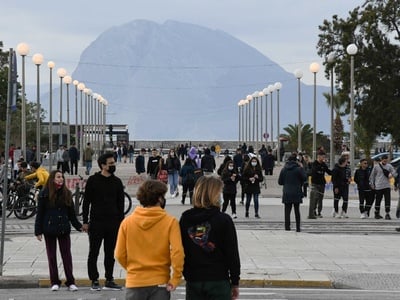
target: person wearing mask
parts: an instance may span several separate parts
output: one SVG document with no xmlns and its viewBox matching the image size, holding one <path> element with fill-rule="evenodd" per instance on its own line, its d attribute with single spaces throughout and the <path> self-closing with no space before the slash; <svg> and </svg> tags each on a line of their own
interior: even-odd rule
<svg viewBox="0 0 400 300">
<path fill-rule="evenodd" d="M 170 188 L 170 194 L 172 197 L 176 197 L 179 195 L 178 184 L 179 177 L 179 173 L 181 166 L 181 164 L 179 158 L 176 154 L 174 149 L 170 149 L 168 156 L 166 160 L 166 164 L 168 173 L 168 181 Z"/>
<path fill-rule="evenodd" d="M 306 174 L 302 165 L 297 159 L 297 156 L 294 152 L 289 158 L 287 162 L 280 172 L 278 180 L 278 184 L 283 186 L 282 202 L 284 205 L 285 231 L 290 231 L 291 228 L 290 223 L 290 218 L 292 207 L 294 208 L 295 217 L 296 225 L 296 232 L 301 232 L 300 217 L 300 205 L 303 201 L 302 202 L 303 194 L 303 189 L 302 191 L 303 184 L 306 179 Z"/>
<path fill-rule="evenodd" d="M 184 261 L 184 253 L 178 220 L 164 210 L 165 204 L 165 195 L 167 191 L 167 186 L 159 181 L 153 180 L 146 180 L 139 188 L 136 196 L 139 201 L 141 206 L 137 206 L 132 214 L 123 220 L 120 226 L 115 251 L 115 257 L 121 265 L 126 271 L 126 300 L 159 299 L 170 299 L 170 292 L 175 290 L 181 280 Z"/>
<path fill-rule="evenodd" d="M 262 159 L 262 166 L 265 172 L 265 175 L 273 175 L 273 170 L 275 166 L 275 159 L 273 155 L 272 150 L 271 148 L 268 148 L 268 152 L 267 153 Z"/>
<path fill-rule="evenodd" d="M 348 161 L 345 156 L 341 156 L 337 163 L 332 171 L 332 176 L 331 181 L 333 185 L 334 201 L 334 210 L 332 214 L 333 217 L 348 218 L 347 213 L 348 204 L 349 186 L 349 180 L 346 175 L 347 171 L 347 167 Z M 344 199 L 343 200 L 342 209 L 340 216 L 339 213 L 339 206 L 338 208 L 340 198 Z"/>
<path fill-rule="evenodd" d="M 193 198 L 193 208 L 183 212 L 180 221 L 180 227 L 185 255 L 183 275 L 186 281 L 186 299 L 215 299 L 224 300 L 239 299 L 240 260 L 237 236 L 235 226 L 230 216 L 220 211 L 220 196 L 223 187 L 223 183 L 218 177 L 212 176 L 203 176 L 197 181 Z"/>
<path fill-rule="evenodd" d="M 317 154 L 317 158 L 311 165 L 311 184 L 310 201 L 308 219 L 315 219 L 318 217 L 322 217 L 323 200 L 325 188 L 326 181 L 325 177 L 325 173 L 332 176 L 332 171 L 330 170 L 325 162 L 325 152 L 319 151 Z"/>
<path fill-rule="evenodd" d="M 157 169 L 159 165 L 159 161 L 161 158 L 160 154 L 159 156 L 157 151 L 154 147 L 154 149 L 152 149 L 152 155 L 153 156 L 149 157 L 147 165 L 147 173 L 150 177 L 152 179 L 156 179 L 157 175 Z"/>
<path fill-rule="evenodd" d="M 232 214 L 232 218 L 235 219 L 237 218 L 236 211 L 236 197 L 237 189 L 236 187 L 240 177 L 237 170 L 234 165 L 234 163 L 232 160 L 228 160 L 225 164 L 221 174 L 221 179 L 224 183 L 223 192 L 223 199 L 222 212 L 226 212 L 228 206 L 230 203 Z"/>
<path fill-rule="evenodd" d="M 397 173 L 391 164 L 388 163 L 388 155 L 383 155 L 380 162 L 375 165 L 372 170 L 369 179 L 371 188 L 374 190 L 376 196 L 375 203 L 375 219 L 380 219 L 384 218 L 380 214 L 380 206 L 383 196 L 385 201 L 385 219 L 390 221 L 391 217 L 390 215 L 391 201 L 391 189 L 390 178 L 397 178 Z"/>
<path fill-rule="evenodd" d="M 359 217 L 362 219 L 368 218 L 370 213 L 371 207 L 373 203 L 374 199 L 374 194 L 370 186 L 369 181 L 369 177 L 371 172 L 371 168 L 368 163 L 368 159 L 360 159 L 360 166 L 355 172 L 354 177 L 354 181 L 357 185 L 359 200 L 359 208 L 361 216 Z"/>
<path fill-rule="evenodd" d="M 91 290 L 100 290 L 99 275 L 97 263 L 100 248 L 104 240 L 104 259 L 105 275 L 106 281 L 103 289 L 120 290 L 121 286 L 117 285 L 114 281 L 113 272 L 115 260 L 114 257 L 114 252 L 119 226 L 124 217 L 124 189 L 121 179 L 114 175 L 116 168 L 116 164 L 113 153 L 108 152 L 98 157 L 98 164 L 100 171 L 89 177 L 86 184 L 83 205 L 83 212 L 82 216 L 83 222 L 83 230 L 89 234 L 89 251 L 87 265 L 89 278 L 92 282 Z"/>
<path fill-rule="evenodd" d="M 249 162 L 246 166 L 244 170 L 242 175 L 242 179 L 246 182 L 246 186 L 245 190 L 246 194 L 246 200 L 245 207 L 246 211 L 245 216 L 247 219 L 249 216 L 249 209 L 252 197 L 253 197 L 254 202 L 255 218 L 260 218 L 259 213 L 259 204 L 260 184 L 263 180 L 262 169 L 258 159 L 256 157 L 252 157 Z"/>
<path fill-rule="evenodd" d="M 65 284 L 71 292 L 79 290 L 75 284 L 75 280 L 73 274 L 73 268 L 71 250 L 71 238 L 70 240 L 71 224 L 78 231 L 82 231 L 82 225 L 77 219 L 74 208 L 71 191 L 65 185 L 65 180 L 63 174 L 60 170 L 55 170 L 50 173 L 49 178 L 45 186 L 39 194 L 39 198 L 35 223 L 35 235 L 38 241 L 42 241 L 43 235 L 45 242 L 49 268 L 51 287 L 51 291 L 59 291 L 61 283 L 59 276 L 57 258 L 57 240 L 63 264 L 64 271 L 66 276 L 66 280 Z"/>
<path fill-rule="evenodd" d="M 139 154 L 135 159 L 135 163 L 136 173 L 139 175 L 146 172 L 145 169 L 145 156 L 146 150 L 143 148 L 142 147 Z"/>
</svg>

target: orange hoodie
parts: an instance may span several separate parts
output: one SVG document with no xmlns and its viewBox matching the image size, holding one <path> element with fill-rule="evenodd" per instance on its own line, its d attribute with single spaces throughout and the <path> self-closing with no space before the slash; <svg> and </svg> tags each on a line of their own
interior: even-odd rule
<svg viewBox="0 0 400 300">
<path fill-rule="evenodd" d="M 177 219 L 169 214 L 163 209 L 158 207 L 136 207 L 133 213 L 122 221 L 119 229 L 115 253 L 115 257 L 121 265 L 127 271 L 126 278 L 126 287 L 128 288 L 161 285 L 169 283 L 175 287 L 181 282 L 184 260 L 184 252 L 182 244 L 179 224 Z M 172 266 L 172 274 L 170 269 Z"/>
</svg>

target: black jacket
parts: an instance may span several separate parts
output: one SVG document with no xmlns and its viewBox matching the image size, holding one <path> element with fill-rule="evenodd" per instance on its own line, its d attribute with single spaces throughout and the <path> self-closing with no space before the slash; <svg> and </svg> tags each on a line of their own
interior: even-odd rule
<svg viewBox="0 0 400 300">
<path fill-rule="evenodd" d="M 232 285 L 238 285 L 240 277 L 240 261 L 237 236 L 234 224 L 230 216 L 221 212 L 218 207 L 212 207 L 207 209 L 203 208 L 193 208 L 186 211 L 182 214 L 180 221 L 180 225 L 182 237 L 182 241 L 185 252 L 185 260 L 183 273 L 186 281 L 206 281 L 229 280 Z"/>
<path fill-rule="evenodd" d="M 209 172 L 213 172 L 216 167 L 216 165 L 215 160 L 213 156 L 209 154 L 205 154 L 201 159 L 201 167 L 204 171 Z"/>
<path fill-rule="evenodd" d="M 341 190 L 349 184 L 347 177 L 347 172 L 346 167 L 341 167 L 337 163 L 332 171 L 332 177 L 331 179 L 333 186 L 334 189 L 337 188 L 340 190 Z"/>
<path fill-rule="evenodd" d="M 224 183 L 223 192 L 225 194 L 236 194 L 237 190 L 237 182 L 239 181 L 240 177 L 238 171 L 234 168 L 233 170 L 229 170 L 225 168 L 224 168 L 221 175 L 221 179 Z M 232 175 L 235 174 L 235 180 L 232 180 Z"/>
<path fill-rule="evenodd" d="M 316 160 L 312 163 L 311 168 L 311 182 L 312 184 L 325 185 L 326 183 L 325 177 L 325 173 L 332 175 L 332 173 L 330 169 L 328 167 L 325 162 L 320 163 Z"/>
<path fill-rule="evenodd" d="M 140 154 L 136 157 L 135 162 L 136 171 L 138 174 L 145 173 L 145 160 L 144 156 Z"/>
<path fill-rule="evenodd" d="M 306 179 L 306 174 L 303 168 L 299 166 L 296 161 L 288 161 L 283 168 L 280 173 L 278 180 L 278 184 L 283 186 L 282 203 L 302 203 L 303 193 L 302 187 L 304 182 Z"/>
<path fill-rule="evenodd" d="M 121 180 L 117 177 L 113 175 L 108 177 L 104 176 L 99 172 L 98 172 L 88 178 L 85 188 L 85 194 L 83 204 L 83 223 L 87 224 L 90 220 L 90 224 L 97 223 L 120 223 L 124 217 L 124 188 Z"/>
<path fill-rule="evenodd" d="M 263 180 L 263 176 L 261 168 L 255 167 L 248 165 L 244 170 L 242 174 L 242 179 L 245 186 L 245 192 L 249 194 L 260 194 L 260 184 Z M 254 177 L 255 173 L 256 174 L 258 175 L 258 179 L 256 179 L 253 184 L 250 180 L 250 178 Z"/>
<path fill-rule="evenodd" d="M 73 203 L 71 198 L 71 205 L 67 206 L 61 198 L 60 199 L 61 191 L 57 193 L 57 197 L 54 204 L 49 201 L 49 195 L 47 189 L 43 189 L 39 195 L 38 203 L 37 212 L 35 220 L 35 236 L 43 234 L 45 235 L 58 236 L 63 235 L 70 234 L 71 230 L 71 223 L 76 230 L 80 231 L 82 225 L 77 219 L 74 209 Z"/>
<path fill-rule="evenodd" d="M 168 157 L 166 160 L 166 164 L 169 175 L 170 174 L 175 173 L 173 172 L 178 171 L 179 172 L 181 168 L 181 164 L 179 158 L 176 156 L 172 157 Z"/>
<path fill-rule="evenodd" d="M 153 178 L 155 174 L 156 176 L 156 168 L 158 167 L 159 161 L 161 158 L 161 156 L 155 156 L 157 157 L 150 156 L 152 157 L 149 157 L 147 165 L 147 174 L 153 175 Z"/>
<path fill-rule="evenodd" d="M 369 182 L 369 176 L 371 172 L 371 168 L 367 167 L 369 168 L 364 169 L 360 168 L 355 171 L 354 178 L 354 182 L 357 184 L 358 190 L 363 191 L 370 191 L 371 189 Z"/>
</svg>

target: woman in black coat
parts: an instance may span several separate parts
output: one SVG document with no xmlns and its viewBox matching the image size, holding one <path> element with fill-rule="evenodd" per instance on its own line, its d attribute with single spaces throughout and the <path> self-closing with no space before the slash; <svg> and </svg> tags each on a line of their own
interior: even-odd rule
<svg viewBox="0 0 400 300">
<path fill-rule="evenodd" d="M 243 181 L 245 185 L 246 199 L 246 205 L 245 203 L 246 212 L 245 217 L 248 218 L 249 216 L 249 209 L 252 196 L 254 200 L 255 218 L 260 218 L 258 211 L 259 207 L 260 181 L 261 183 L 263 180 L 262 168 L 259 161 L 256 157 L 252 157 L 249 162 L 246 166 L 243 172 L 242 177 Z"/>
<path fill-rule="evenodd" d="M 236 210 L 236 203 L 237 183 L 239 180 L 239 175 L 237 169 L 236 169 L 232 160 L 229 160 L 225 165 L 222 172 L 221 176 L 221 180 L 222 180 L 224 184 L 223 193 L 223 199 L 222 212 L 225 212 L 229 203 L 231 207 L 232 213 L 232 218 L 237 219 Z"/>
<path fill-rule="evenodd" d="M 281 171 L 279 176 L 278 183 L 279 185 L 283 185 L 283 190 L 282 203 L 284 203 L 285 209 L 285 230 L 290 231 L 290 215 L 293 206 L 294 208 L 296 224 L 296 231 L 300 233 L 300 203 L 302 203 L 303 193 L 302 189 L 304 181 L 306 180 L 306 174 L 301 164 L 297 160 L 296 155 L 292 155 Z"/>
</svg>

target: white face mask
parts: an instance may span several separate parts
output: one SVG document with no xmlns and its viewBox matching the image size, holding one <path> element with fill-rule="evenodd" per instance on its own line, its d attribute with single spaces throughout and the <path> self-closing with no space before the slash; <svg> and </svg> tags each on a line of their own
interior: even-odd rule
<svg viewBox="0 0 400 300">
<path fill-rule="evenodd" d="M 233 170 L 235 168 L 232 166 L 228 166 L 228 170 Z"/>
<path fill-rule="evenodd" d="M 251 164 L 253 167 L 257 166 L 257 162 L 251 162 Z"/>
</svg>

